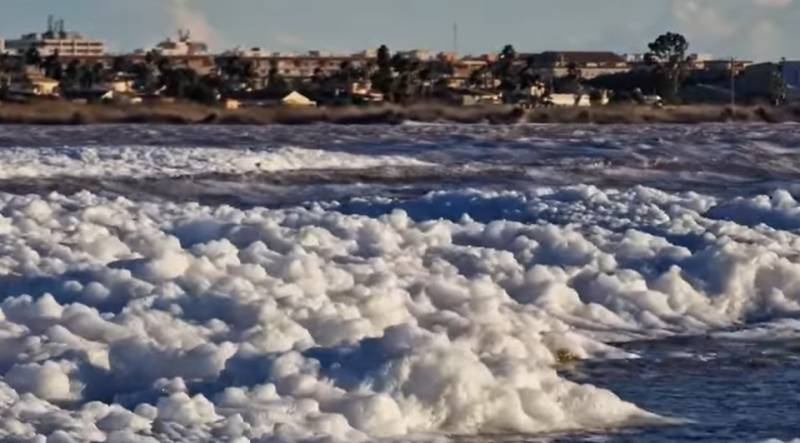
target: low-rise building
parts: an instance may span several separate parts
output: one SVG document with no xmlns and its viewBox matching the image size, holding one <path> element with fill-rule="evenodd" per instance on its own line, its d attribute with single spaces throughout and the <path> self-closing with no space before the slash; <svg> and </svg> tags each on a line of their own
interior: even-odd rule
<svg viewBox="0 0 800 443">
<path fill-rule="evenodd" d="M 562 107 L 569 107 L 573 106 L 578 107 L 588 107 L 592 105 L 590 96 L 586 94 L 554 94 L 547 95 L 544 100 L 546 105 Z"/>
<path fill-rule="evenodd" d="M 780 64 L 768 62 L 755 64 L 746 67 L 736 78 L 736 96 L 746 100 L 754 100 L 769 101 L 775 103 L 782 102 L 786 97 L 786 92 L 783 82 L 785 84 L 783 68 Z"/>
<path fill-rule="evenodd" d="M 451 64 L 457 62 L 459 58 L 457 52 L 451 51 L 444 51 L 446 52 L 441 52 L 437 54 L 436 58 L 440 61 L 445 63 L 449 63 Z"/>
<path fill-rule="evenodd" d="M 123 94 L 132 93 L 134 90 L 134 78 L 130 76 L 118 75 L 101 84 L 102 87 L 108 90 L 113 91 L 118 94 Z"/>
<path fill-rule="evenodd" d="M 377 58 L 378 53 L 379 49 L 377 48 L 369 48 L 371 49 L 366 49 L 353 54 L 353 57 L 358 58 L 373 58 L 371 59 Z"/>
<path fill-rule="evenodd" d="M 220 54 L 220 57 L 232 57 L 255 58 L 267 57 L 272 53 L 260 47 L 243 48 L 239 47 L 235 47 L 235 48 L 225 51 Z"/>
<path fill-rule="evenodd" d="M 531 62 L 533 67 L 543 79 L 548 80 L 566 76 L 573 70 L 579 70 L 581 78 L 590 79 L 603 75 L 624 73 L 630 71 L 630 65 L 626 58 L 613 52 L 605 51 L 547 51 L 543 53 L 522 55 L 521 59 Z"/>
<path fill-rule="evenodd" d="M 384 94 L 378 91 L 373 90 L 371 81 L 355 81 L 350 84 L 349 93 L 352 98 L 363 103 L 379 103 L 385 100 Z"/>
<path fill-rule="evenodd" d="M 164 56 L 183 56 L 204 55 L 208 55 L 208 45 L 204 42 L 192 40 L 191 35 L 189 30 L 178 30 L 178 40 L 173 40 L 169 37 L 156 45 L 153 49 L 160 54 Z"/>
<path fill-rule="evenodd" d="M 40 73 L 29 71 L 12 78 L 9 84 L 9 93 L 14 94 L 36 96 L 54 96 L 58 94 L 59 81 L 46 77 Z"/>
<path fill-rule="evenodd" d="M 192 55 L 180 55 L 167 57 L 168 61 L 172 64 L 173 67 L 178 67 L 192 69 L 200 75 L 208 75 L 216 70 L 216 64 L 213 56 L 206 54 L 196 54 Z"/>
<path fill-rule="evenodd" d="M 229 98 L 227 98 L 223 100 L 222 105 L 224 109 L 229 110 L 235 110 L 239 109 L 243 106 L 242 105 L 241 101 L 235 99 Z"/>
<path fill-rule="evenodd" d="M 344 62 L 348 62 L 353 68 L 361 68 L 366 67 L 369 59 L 361 57 L 351 56 L 314 56 L 306 55 L 302 56 L 281 56 L 259 57 L 247 58 L 252 61 L 256 72 L 259 77 L 266 78 L 274 67 L 283 78 L 301 80 L 310 79 L 318 72 L 325 76 L 329 76 L 338 72 Z"/>
<path fill-rule="evenodd" d="M 780 68 L 782 75 L 783 79 L 788 87 L 793 88 L 800 88 L 800 61 L 793 61 L 783 60 L 780 64 Z"/>
<path fill-rule="evenodd" d="M 689 57 L 689 74 L 695 83 L 706 84 L 717 84 L 724 83 L 729 84 L 732 76 L 736 77 L 743 73 L 748 67 L 752 65 L 752 62 L 744 60 L 726 59 L 716 59 L 712 58 L 702 59 Z"/>
<path fill-rule="evenodd" d="M 436 53 L 430 50 L 424 49 L 411 49 L 413 50 L 401 51 L 397 52 L 402 56 L 407 57 L 408 59 L 426 62 L 434 60 L 436 57 Z"/>
<path fill-rule="evenodd" d="M 709 59 L 705 60 L 690 60 L 691 67 L 696 70 L 702 70 L 711 73 L 719 73 L 730 74 L 732 70 L 734 75 L 737 75 L 745 70 L 749 66 L 753 64 L 753 61 L 730 59 Z"/>
<path fill-rule="evenodd" d="M 481 69 L 485 68 L 490 64 L 489 60 L 483 57 L 476 57 L 468 56 L 454 62 L 453 67 L 453 76 L 460 78 L 469 78 L 472 73 Z"/>
<path fill-rule="evenodd" d="M 465 106 L 498 105 L 502 103 L 502 96 L 498 93 L 492 91 L 488 91 L 466 88 L 452 91 L 458 105 Z"/>
<path fill-rule="evenodd" d="M 465 88 L 469 86 L 468 81 L 474 73 L 483 70 L 489 66 L 490 62 L 486 57 L 480 57 L 468 56 L 459 60 L 455 60 L 452 64 L 452 74 L 446 79 L 448 87 L 453 88 Z M 486 84 L 488 87 L 488 78 Z"/>
<path fill-rule="evenodd" d="M 79 33 L 66 31 L 63 20 L 54 21 L 51 16 L 48 21 L 48 30 L 43 33 L 32 33 L 24 35 L 18 39 L 10 39 L 5 42 L 6 50 L 20 54 L 24 53 L 35 48 L 42 56 L 57 54 L 67 56 L 97 56 L 105 53 L 105 44 L 101 41 L 85 37 Z"/>
</svg>

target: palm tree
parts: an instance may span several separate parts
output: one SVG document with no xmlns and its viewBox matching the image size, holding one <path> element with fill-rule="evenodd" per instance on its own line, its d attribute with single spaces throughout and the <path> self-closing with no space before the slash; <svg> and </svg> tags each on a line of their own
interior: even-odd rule
<svg viewBox="0 0 800 443">
<path fill-rule="evenodd" d="M 326 80 L 324 73 L 321 68 L 317 67 L 314 71 L 310 81 L 312 88 L 318 91 L 322 89 Z"/>
<path fill-rule="evenodd" d="M 407 101 L 419 91 L 418 72 L 420 68 L 420 64 L 417 60 L 412 60 L 401 54 L 395 54 L 391 61 L 392 66 L 397 75 L 393 84 L 393 91 L 395 101 Z"/>
<path fill-rule="evenodd" d="M 34 47 L 31 47 L 25 52 L 24 57 L 24 61 L 26 65 L 31 66 L 39 66 L 42 62 L 42 58 L 40 53 L 38 49 Z"/>
<path fill-rule="evenodd" d="M 340 83 L 343 83 L 345 94 L 349 97 L 351 94 L 351 89 L 354 79 L 354 68 L 350 60 L 345 60 L 340 64 L 339 71 L 339 79 Z"/>
<path fill-rule="evenodd" d="M 80 79 L 81 67 L 81 63 L 77 60 L 72 60 L 67 65 L 63 73 L 59 86 L 62 91 L 66 91 L 76 89 Z"/>
<path fill-rule="evenodd" d="M 510 101 L 515 92 L 519 89 L 519 83 L 515 66 L 517 58 L 517 53 L 513 46 L 509 44 L 504 47 L 501 52 L 498 61 L 494 64 L 493 71 L 494 75 L 501 80 L 500 88 L 503 92 L 504 100 Z"/>
<path fill-rule="evenodd" d="M 95 83 L 95 74 L 94 70 L 90 67 L 86 65 L 82 65 L 79 71 L 78 80 L 79 85 L 82 89 L 87 90 L 91 89 Z"/>
<path fill-rule="evenodd" d="M 487 90 L 494 88 L 494 76 L 492 67 L 490 64 L 486 64 L 471 73 L 468 83 L 471 87 Z"/>
<path fill-rule="evenodd" d="M 284 95 L 289 92 L 289 88 L 285 78 L 280 73 L 277 60 L 271 60 L 270 63 L 271 67 L 268 73 L 268 80 L 267 89 L 271 94 L 278 95 Z"/>
<path fill-rule="evenodd" d="M 114 73 L 130 73 L 134 67 L 134 63 L 132 59 L 128 57 L 124 56 L 117 56 L 112 60 L 111 69 Z"/>
<path fill-rule="evenodd" d="M 386 45 L 382 45 L 378 50 L 376 59 L 377 71 L 373 74 L 371 79 L 373 84 L 376 89 L 384 94 L 388 97 L 392 95 L 393 91 L 393 66 L 392 62 L 393 58 L 389 49 Z"/>
<path fill-rule="evenodd" d="M 141 92 L 149 93 L 153 91 L 154 87 L 157 82 L 155 68 L 145 62 L 139 63 L 132 66 L 130 70 L 134 77 L 134 85 L 135 89 Z"/>
<path fill-rule="evenodd" d="M 63 73 L 63 68 L 62 64 L 60 60 L 58 50 L 52 54 L 46 57 L 42 63 L 45 75 L 56 80 L 61 80 Z"/>
<path fill-rule="evenodd" d="M 108 79 L 108 73 L 105 67 L 102 63 L 98 62 L 92 66 L 92 72 L 94 83 L 98 83 Z"/>
<path fill-rule="evenodd" d="M 11 72 L 16 70 L 11 58 L 8 54 L 0 53 L 0 91 L 4 91 L 8 86 L 10 82 Z"/>
<path fill-rule="evenodd" d="M 500 59 L 503 60 L 508 60 L 512 61 L 516 60 L 517 56 L 517 53 L 515 49 L 512 44 L 507 44 L 501 51 L 500 55 Z"/>
<path fill-rule="evenodd" d="M 253 62 L 238 55 L 218 58 L 216 62 L 223 85 L 223 89 L 230 91 L 234 91 L 241 90 L 243 86 L 245 89 L 252 88 L 254 79 L 255 81 L 257 74 Z"/>
</svg>

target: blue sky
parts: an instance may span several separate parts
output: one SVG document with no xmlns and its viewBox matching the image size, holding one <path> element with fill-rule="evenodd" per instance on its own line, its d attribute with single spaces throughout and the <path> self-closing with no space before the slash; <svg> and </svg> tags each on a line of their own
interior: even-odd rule
<svg viewBox="0 0 800 443">
<path fill-rule="evenodd" d="M 452 23 L 459 23 L 461 52 L 479 53 L 498 49 L 508 41 L 521 51 L 557 49 L 607 49 L 622 52 L 641 52 L 649 41 L 660 32 L 672 30 L 684 33 L 690 39 L 694 51 L 756 59 L 800 58 L 800 46 L 794 43 L 800 38 L 800 0 L 2 0 L 0 16 L 0 35 L 7 38 L 44 28 L 47 14 L 52 13 L 66 19 L 68 28 L 106 40 L 114 50 L 127 50 L 150 46 L 179 27 L 190 27 L 196 35 L 208 40 L 215 49 L 224 49 L 238 44 L 284 51 L 289 50 L 323 49 L 347 52 L 386 43 L 392 48 L 427 48 L 443 50 L 452 48 Z"/>
</svg>

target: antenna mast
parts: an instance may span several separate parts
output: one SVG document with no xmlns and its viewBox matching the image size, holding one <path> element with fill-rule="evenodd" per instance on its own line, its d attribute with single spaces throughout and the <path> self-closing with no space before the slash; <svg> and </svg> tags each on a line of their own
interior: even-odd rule
<svg viewBox="0 0 800 443">
<path fill-rule="evenodd" d="M 459 41 L 458 36 L 459 38 L 458 31 L 459 31 L 457 22 L 453 22 L 453 52 L 457 54 L 459 49 Z"/>
</svg>

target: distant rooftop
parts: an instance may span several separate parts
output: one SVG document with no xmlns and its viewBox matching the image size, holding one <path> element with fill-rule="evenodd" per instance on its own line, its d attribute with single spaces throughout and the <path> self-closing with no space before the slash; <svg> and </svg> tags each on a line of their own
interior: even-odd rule
<svg viewBox="0 0 800 443">
<path fill-rule="evenodd" d="M 626 59 L 620 55 L 610 51 L 546 51 L 532 56 L 539 58 L 542 62 L 557 63 L 595 64 L 608 64 L 625 63 Z"/>
<path fill-rule="evenodd" d="M 22 36 L 23 40 L 82 40 L 86 38 L 82 34 L 75 32 L 67 32 L 65 26 L 65 21 L 61 19 L 56 20 L 51 14 L 48 18 L 47 27 L 46 31 L 40 34 L 38 33 L 29 33 Z"/>
<path fill-rule="evenodd" d="M 31 33 L 23 35 L 18 39 L 7 40 L 5 46 L 10 53 L 20 53 L 32 49 L 38 50 L 41 55 L 59 54 L 63 56 L 77 56 L 100 55 L 105 53 L 105 46 L 102 41 L 85 37 L 79 33 L 66 31 L 64 19 L 55 20 L 53 16 L 48 16 L 46 32 L 38 33 Z"/>
</svg>

